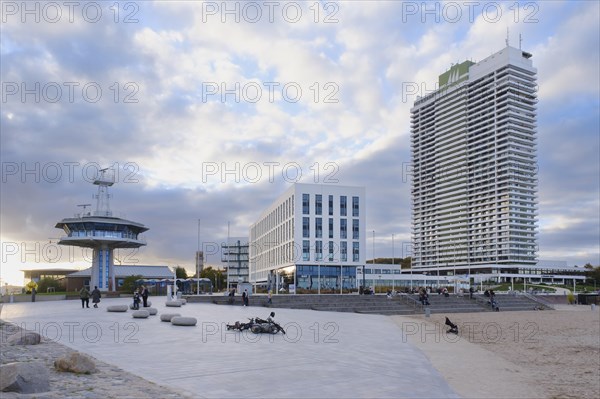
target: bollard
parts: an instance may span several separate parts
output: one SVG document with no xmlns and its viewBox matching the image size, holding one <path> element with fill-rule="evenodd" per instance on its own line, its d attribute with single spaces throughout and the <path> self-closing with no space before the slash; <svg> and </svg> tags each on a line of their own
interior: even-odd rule
<svg viewBox="0 0 600 399">
<path fill-rule="evenodd" d="M 595 311 L 596 305 L 595 304 L 591 304 L 591 310 L 594 311 Z"/>
<path fill-rule="evenodd" d="M 430 317 L 431 313 L 431 311 L 429 307 L 428 307 L 426 308 L 425 309 L 425 317 Z"/>
</svg>

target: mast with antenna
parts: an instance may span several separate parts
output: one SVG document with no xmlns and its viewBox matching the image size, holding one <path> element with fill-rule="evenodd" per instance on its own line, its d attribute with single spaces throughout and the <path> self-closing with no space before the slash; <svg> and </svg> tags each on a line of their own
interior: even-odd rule
<svg viewBox="0 0 600 399">
<path fill-rule="evenodd" d="M 507 48 L 509 45 L 509 28 L 507 27 L 506 37 L 505 41 Z"/>
<path fill-rule="evenodd" d="M 522 45 L 522 36 L 523 35 L 519 34 L 519 48 L 521 51 L 522 47 L 521 49 Z"/>
<path fill-rule="evenodd" d="M 98 186 L 98 193 L 95 197 L 97 200 L 97 204 L 96 211 L 94 216 L 98 216 L 111 217 L 112 215 L 109 202 L 110 195 L 108 192 L 108 188 L 114 184 L 114 170 L 109 168 L 100 169 L 100 176 L 95 180 L 93 184 Z"/>
</svg>

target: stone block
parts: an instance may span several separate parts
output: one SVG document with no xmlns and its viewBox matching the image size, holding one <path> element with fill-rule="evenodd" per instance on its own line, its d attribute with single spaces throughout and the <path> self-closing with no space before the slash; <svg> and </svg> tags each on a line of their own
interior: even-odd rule
<svg viewBox="0 0 600 399">
<path fill-rule="evenodd" d="M 171 318 L 171 323 L 172 325 L 181 326 L 195 326 L 197 323 L 197 319 L 193 317 L 184 317 L 179 316 Z"/>
<path fill-rule="evenodd" d="M 160 315 L 160 320 L 166 322 L 171 322 L 171 320 L 173 317 L 177 317 L 182 315 L 178 313 L 164 313 Z"/>
<path fill-rule="evenodd" d="M 107 311 L 110 312 L 127 312 L 128 308 L 128 306 L 126 305 L 112 305 L 107 307 Z"/>
<path fill-rule="evenodd" d="M 27 394 L 46 392 L 50 390 L 49 373 L 44 364 L 40 362 L 17 362 L 13 363 L 8 363 L 0 366 L 0 391 L 5 392 L 13 392 Z"/>
<path fill-rule="evenodd" d="M 135 318 L 148 318 L 149 316 L 149 312 L 146 310 L 137 310 L 132 313 L 132 317 Z"/>
<path fill-rule="evenodd" d="M 41 337 L 38 333 L 30 331 L 23 330 L 11 336 L 7 339 L 7 343 L 11 345 L 38 345 L 41 341 Z"/>
<path fill-rule="evenodd" d="M 81 353 L 75 352 L 70 354 L 55 361 L 54 364 L 55 368 L 59 371 L 71 372 L 79 374 L 89 374 L 93 373 L 97 371 L 94 361 L 88 356 Z"/>
</svg>

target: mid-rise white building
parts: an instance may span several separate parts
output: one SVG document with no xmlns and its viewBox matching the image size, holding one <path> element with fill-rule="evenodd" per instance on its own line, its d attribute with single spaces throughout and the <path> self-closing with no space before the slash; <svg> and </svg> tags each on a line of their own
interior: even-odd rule
<svg viewBox="0 0 600 399">
<path fill-rule="evenodd" d="M 531 54 L 516 48 L 508 47 L 476 63 L 468 61 L 452 66 L 450 70 L 439 76 L 439 89 L 417 100 L 411 111 L 412 182 L 413 268 L 434 268 L 462 272 L 483 267 L 495 268 L 507 266 L 518 268 L 535 265 L 537 261 L 537 219 L 536 106 L 537 102 L 536 69 L 532 66 Z"/>
<path fill-rule="evenodd" d="M 277 199 L 250 228 L 250 282 L 276 290 L 286 289 L 300 293 L 348 292 L 357 288 L 356 268 L 364 266 L 366 257 L 366 225 L 365 188 L 334 185 L 296 183 Z"/>
</svg>

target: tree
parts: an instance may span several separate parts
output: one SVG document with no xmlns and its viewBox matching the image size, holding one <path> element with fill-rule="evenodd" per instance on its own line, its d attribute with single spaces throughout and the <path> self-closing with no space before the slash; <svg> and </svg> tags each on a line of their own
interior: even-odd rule
<svg viewBox="0 0 600 399">
<path fill-rule="evenodd" d="M 594 267 L 592 264 L 588 263 L 584 265 L 585 273 L 587 279 L 593 280 L 599 283 L 600 283 L 600 266 L 598 266 Z"/>
<path fill-rule="evenodd" d="M 132 275 L 125 278 L 122 285 L 119 289 L 119 291 L 129 293 L 133 293 L 138 284 L 136 282 L 144 277 L 141 275 Z"/>
<path fill-rule="evenodd" d="M 177 278 L 181 278 L 186 279 L 188 278 L 186 269 L 182 267 L 178 266 L 175 269 L 175 273 Z"/>
<path fill-rule="evenodd" d="M 209 267 L 204 268 L 200 274 L 200 278 L 207 278 L 211 280 L 213 286 L 218 290 L 226 286 L 226 278 L 223 272 L 223 270 L 219 269 L 213 269 L 212 266 L 207 266 Z"/>
</svg>

